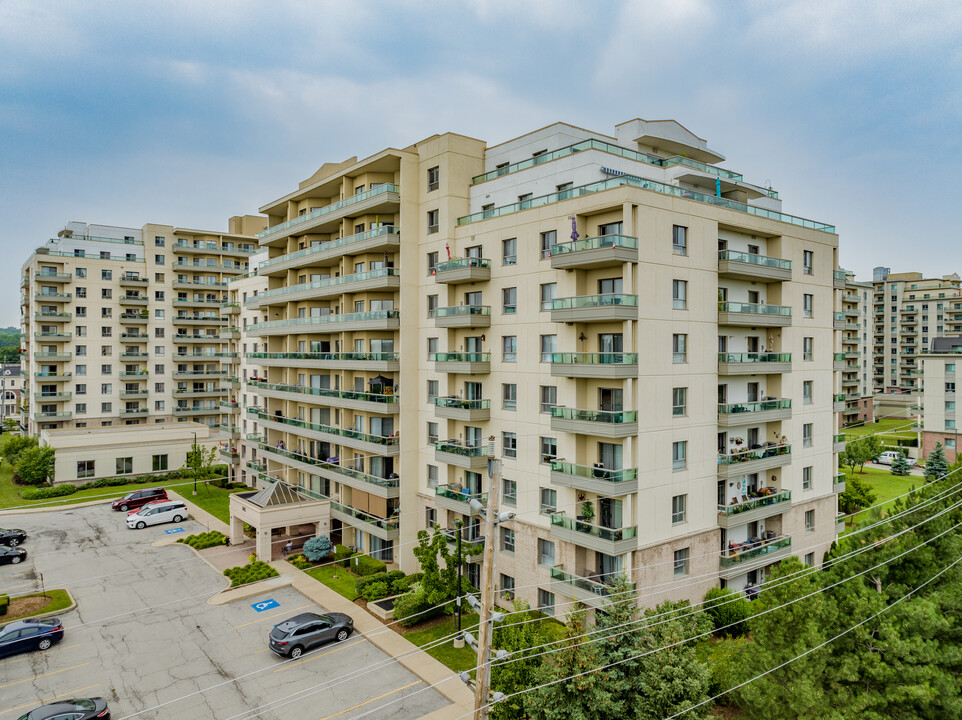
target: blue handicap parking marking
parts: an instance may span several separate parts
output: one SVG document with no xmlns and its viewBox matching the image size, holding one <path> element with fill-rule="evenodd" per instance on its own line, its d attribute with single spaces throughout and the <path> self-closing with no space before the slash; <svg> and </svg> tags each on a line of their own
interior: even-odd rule
<svg viewBox="0 0 962 720">
<path fill-rule="evenodd" d="M 180 527 L 175 528 L 164 530 L 165 534 L 174 534 L 184 532 L 184 528 Z"/>
<path fill-rule="evenodd" d="M 260 612 L 273 608 L 279 607 L 279 603 L 273 599 L 269 599 L 267 600 L 252 604 L 251 606 L 255 611 Z"/>
</svg>

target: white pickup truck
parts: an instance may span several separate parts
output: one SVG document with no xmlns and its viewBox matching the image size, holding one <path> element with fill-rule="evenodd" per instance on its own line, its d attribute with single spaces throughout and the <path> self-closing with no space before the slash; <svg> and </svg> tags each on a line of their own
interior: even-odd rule
<svg viewBox="0 0 962 720">
<path fill-rule="evenodd" d="M 887 451 L 880 454 L 876 461 L 878 464 L 887 465 L 892 465 L 894 461 L 900 454 L 900 453 L 893 451 Z M 906 457 L 906 462 L 910 467 L 916 465 L 916 460 L 910 457 Z"/>
</svg>

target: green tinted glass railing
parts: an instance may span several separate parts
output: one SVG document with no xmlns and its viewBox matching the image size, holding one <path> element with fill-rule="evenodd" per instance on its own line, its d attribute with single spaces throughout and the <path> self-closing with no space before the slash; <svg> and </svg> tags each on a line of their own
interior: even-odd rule
<svg viewBox="0 0 962 720">
<path fill-rule="evenodd" d="M 240 308 L 240 302 L 220 302 L 219 305 L 222 308 Z"/>
<path fill-rule="evenodd" d="M 72 398 L 72 392 L 42 392 L 40 393 L 35 393 L 35 399 L 38 401 L 64 400 Z"/>
<path fill-rule="evenodd" d="M 257 331 L 275 328 L 298 327 L 333 325 L 344 323 L 395 319 L 399 318 L 399 310 L 386 310 L 382 311 L 373 311 L 354 313 L 335 314 L 319 317 L 295 318 L 257 323 L 249 326 L 248 331 L 252 333 Z"/>
<path fill-rule="evenodd" d="M 833 443 L 841 443 L 846 442 L 846 434 L 838 434 L 833 436 Z"/>
<path fill-rule="evenodd" d="M 663 166 L 663 162 L 660 158 L 624 148 L 599 140 L 592 139 L 584 141 L 499 168 L 484 174 L 472 177 L 472 184 L 476 184 L 572 155 L 585 150 L 598 150 L 659 167 Z"/>
<path fill-rule="evenodd" d="M 437 263 L 434 268 L 435 273 L 472 267 L 481 268 L 491 268 L 491 260 L 483 258 L 466 257 Z"/>
<path fill-rule="evenodd" d="M 588 579 L 567 573 L 556 567 L 552 567 L 550 571 L 551 580 L 555 582 L 560 582 L 573 587 L 601 596 L 607 596 L 612 593 L 612 588 L 606 579 L 600 577 L 597 579 Z M 636 587 L 636 583 L 629 583 L 628 585 L 632 590 Z"/>
<path fill-rule="evenodd" d="M 34 333 L 34 337 L 38 339 L 68 339 L 72 337 L 72 333 L 56 332 L 38 332 Z"/>
<path fill-rule="evenodd" d="M 744 502 L 736 503 L 729 505 L 717 505 L 719 514 L 730 516 L 791 500 L 791 491 L 784 491 L 754 498 Z"/>
<path fill-rule="evenodd" d="M 37 352 L 33 354 L 35 358 L 53 360 L 68 360 L 72 358 L 72 353 L 43 352 Z"/>
<path fill-rule="evenodd" d="M 732 171 L 710 165 L 681 156 L 674 156 L 669 158 L 662 160 L 662 166 L 667 167 L 681 165 L 702 171 L 719 177 L 736 181 L 743 181 L 743 175 Z M 766 193 L 771 197 L 778 197 L 777 192 L 766 188 Z"/>
<path fill-rule="evenodd" d="M 460 217 L 457 222 L 459 226 L 550 204 L 577 197 L 581 197 L 626 185 L 721 207 L 802 227 L 828 232 L 836 232 L 834 226 L 734 201 L 655 181 L 626 175 L 554 193 Z"/>
<path fill-rule="evenodd" d="M 133 262 L 144 262 L 142 257 L 127 258 L 125 255 L 101 255 L 99 252 L 95 251 L 88 254 L 83 251 L 70 252 L 56 251 L 39 252 L 36 254 L 77 258 L 87 258 L 101 260 L 107 260 Z"/>
<path fill-rule="evenodd" d="M 185 279 L 178 278 L 173 281 L 174 285 L 186 285 L 210 287 L 212 286 L 223 287 L 228 284 L 225 282 L 199 279 L 201 278 Z"/>
<path fill-rule="evenodd" d="M 591 466 L 583 466 L 561 461 L 551 461 L 550 465 L 551 471 L 578 477 L 600 480 L 615 483 L 638 480 L 637 469 L 633 468 L 614 470 Z"/>
<path fill-rule="evenodd" d="M 637 537 L 637 527 L 610 528 L 594 525 L 559 515 L 551 514 L 550 519 L 551 526 L 557 526 L 584 534 L 591 535 L 600 539 L 614 542 Z"/>
<path fill-rule="evenodd" d="M 718 465 L 729 465 L 765 459 L 778 456 L 791 454 L 791 445 L 787 444 L 778 444 L 756 449 L 751 449 L 737 450 L 731 454 L 723 455 L 718 455 Z"/>
<path fill-rule="evenodd" d="M 490 409 L 490 400 L 482 399 L 476 399 L 472 400 L 455 398 L 441 397 L 435 397 L 434 402 L 435 406 L 441 408 L 472 410 L 479 410 Z"/>
<path fill-rule="evenodd" d="M 429 361 L 434 362 L 490 362 L 491 358 L 491 353 L 474 352 L 439 352 L 439 353 L 429 353 Z"/>
<path fill-rule="evenodd" d="M 723 363 L 784 363 L 791 362 L 792 353 L 718 353 L 718 362 Z"/>
<path fill-rule="evenodd" d="M 176 370 L 174 373 L 174 377 L 183 376 L 222 376 L 227 374 L 227 371 L 221 370 L 206 370 L 186 371 Z"/>
<path fill-rule="evenodd" d="M 466 503 L 473 499 L 477 500 L 486 506 L 488 500 L 488 493 L 482 493 L 470 494 L 467 488 L 461 488 L 457 486 L 445 485 L 438 485 L 435 489 L 435 493 L 436 497 L 443 497 L 448 499 Z"/>
<path fill-rule="evenodd" d="M 315 396 L 389 404 L 397 404 L 399 400 L 399 395 L 373 393 L 310 387 L 282 384 L 274 384 L 252 380 L 247 380 L 248 387 L 252 387 L 284 392 L 289 392 Z"/>
<path fill-rule="evenodd" d="M 35 299 L 42 300 L 69 300 L 73 298 L 72 293 L 35 293 Z"/>
<path fill-rule="evenodd" d="M 40 272 L 35 272 L 34 277 L 40 280 L 48 279 L 51 280 L 69 280 L 74 277 L 69 273 L 45 272 Z"/>
<path fill-rule="evenodd" d="M 846 270 L 834 270 L 833 275 L 834 279 L 845 280 L 847 276 Z"/>
<path fill-rule="evenodd" d="M 486 449 L 482 446 L 466 446 L 448 442 L 434 442 L 435 450 L 448 453 L 454 454 L 465 457 L 481 457 L 486 455 Z"/>
<path fill-rule="evenodd" d="M 792 266 L 791 261 L 772 257 L 731 250 L 723 250 L 718 253 L 719 261 L 727 260 L 786 270 L 791 270 Z"/>
<path fill-rule="evenodd" d="M 834 312 L 833 316 L 835 321 L 838 321 L 842 322 L 846 321 L 846 313 L 842 312 Z"/>
<path fill-rule="evenodd" d="M 42 319 L 52 318 L 69 319 L 72 317 L 72 313 L 60 312 L 35 312 L 35 318 Z"/>
<path fill-rule="evenodd" d="M 731 414 L 761 412 L 783 409 L 790 409 L 792 405 L 791 399 L 778 399 L 773 400 L 738 403 L 718 404 L 718 410 L 719 414 Z"/>
<path fill-rule="evenodd" d="M 553 406 L 550 410 L 551 417 L 569 420 L 595 422 L 616 424 L 637 422 L 637 411 L 610 411 L 579 409 L 560 406 Z"/>
<path fill-rule="evenodd" d="M 721 567 L 730 567 L 736 564 L 749 561 L 756 558 L 775 552 L 782 549 L 791 547 L 791 538 L 786 536 L 766 542 L 760 546 L 753 547 L 748 549 L 740 550 L 735 549 L 723 551 L 720 560 Z"/>
<path fill-rule="evenodd" d="M 331 500 L 330 504 L 331 510 L 337 511 L 350 516 L 365 523 L 374 525 L 385 530 L 393 530 L 398 528 L 399 524 L 398 519 L 384 519 Z"/>
<path fill-rule="evenodd" d="M 751 303 L 729 302 L 719 302 L 719 312 L 788 316 L 792 315 L 791 307 L 774 305 Z"/>
<path fill-rule="evenodd" d="M 399 361 L 399 353 L 370 353 L 358 352 L 336 353 L 320 353 L 290 352 L 288 353 L 245 353 L 245 358 L 250 359 L 310 360 L 325 361 L 339 361 L 362 362 L 372 361 L 383 362 L 394 362 Z"/>
<path fill-rule="evenodd" d="M 174 304 L 179 303 L 198 305 L 221 306 L 221 301 L 217 300 L 198 299 L 177 298 L 173 299 Z"/>
<path fill-rule="evenodd" d="M 555 364 L 605 365 L 636 365 L 638 361 L 638 353 L 548 353 L 548 362 Z"/>
<path fill-rule="evenodd" d="M 290 451 L 284 448 L 273 447 L 261 441 L 260 447 L 262 451 L 284 456 L 288 458 L 367 483 L 381 487 L 391 488 L 398 487 L 400 482 L 398 478 L 390 479 L 371 475 L 346 466 L 331 463 L 315 458 Z"/>
<path fill-rule="evenodd" d="M 612 293 L 608 294 L 591 295 L 552 299 L 547 303 L 550 310 L 555 310 L 623 305 L 628 306 L 638 306 L 638 295 L 632 295 Z"/>
<path fill-rule="evenodd" d="M 254 297 L 248 298 L 247 303 L 271 298 L 284 296 L 294 293 L 323 288 L 332 287 L 374 279 L 388 277 L 400 277 L 400 271 L 394 268 L 382 268 L 373 271 L 358 273 L 301 284 L 265 291 Z"/>
<path fill-rule="evenodd" d="M 280 263 L 289 261 L 346 246 L 369 239 L 388 235 L 399 236 L 399 229 L 393 225 L 385 225 L 363 232 L 326 242 L 266 260 L 260 263 L 259 268 L 265 270 Z"/>
<path fill-rule="evenodd" d="M 638 249 L 638 237 L 613 234 L 601 236 L 586 238 L 575 241 L 561 243 L 551 246 L 550 251 L 551 256 L 611 247 L 622 247 L 634 249 Z"/>
<path fill-rule="evenodd" d="M 846 400 L 846 396 L 848 396 L 844 393 L 840 393 L 842 394 L 834 394 L 833 398 L 834 402 L 843 402 Z"/>
<path fill-rule="evenodd" d="M 34 414 L 34 418 L 37 420 L 68 419 L 72 417 L 72 412 L 68 411 L 63 412 L 38 412 Z"/>
<path fill-rule="evenodd" d="M 474 316 L 486 316 L 491 314 L 491 310 L 490 306 L 471 305 L 461 305 L 463 306 L 440 307 L 436 309 L 435 317 L 451 317 Z"/>
<path fill-rule="evenodd" d="M 258 408 L 248 408 L 248 412 L 253 414 L 263 421 L 268 421 L 352 439 L 388 446 L 395 446 L 399 444 L 399 439 L 398 435 L 388 436 L 378 436 L 350 429 L 344 429 L 332 426 L 311 423 L 278 415 L 271 415 Z"/>
<path fill-rule="evenodd" d="M 358 203 L 388 192 L 399 193 L 399 186 L 389 183 L 385 183 L 369 190 L 349 197 L 277 225 L 258 233 L 258 238 L 264 238 L 281 232 L 335 212 Z"/>
<path fill-rule="evenodd" d="M 833 356 L 833 361 L 836 362 L 841 362 L 845 360 L 846 360 L 846 353 L 834 353 Z"/>
</svg>

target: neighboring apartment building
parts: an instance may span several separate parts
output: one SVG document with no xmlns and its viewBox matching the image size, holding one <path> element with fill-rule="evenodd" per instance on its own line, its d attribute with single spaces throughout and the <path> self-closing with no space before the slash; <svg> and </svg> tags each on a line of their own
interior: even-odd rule
<svg viewBox="0 0 962 720">
<path fill-rule="evenodd" d="M 2 407 L 0 407 L 0 421 L 7 418 L 15 418 L 18 422 L 20 419 L 20 412 L 21 394 L 23 390 L 23 375 L 19 364 L 1 364 L 0 369 L 0 397 L 2 397 Z"/>
<path fill-rule="evenodd" d="M 247 376 L 241 432 L 252 470 L 330 498 L 334 538 L 413 570 L 412 546 L 420 529 L 464 522 L 469 539 L 481 531 L 467 501 L 496 491 L 501 506 L 517 511 L 496 536 L 498 589 L 548 611 L 570 599 L 597 605 L 613 572 L 627 572 L 651 604 L 669 597 L 699 597 L 719 580 L 739 589 L 763 579 L 766 566 L 792 553 L 815 565 L 836 536 L 838 421 L 834 412 L 835 290 L 846 290 L 845 274 L 837 275 L 837 238 L 831 226 L 783 214 L 778 194 L 715 165 L 724 158 L 675 121 L 632 121 L 616 126 L 614 137 L 559 123 L 490 148 L 481 141 L 449 133 L 322 168 L 295 189 L 261 208 L 270 221 L 258 242 L 270 254 L 255 277 L 230 283 L 231 302 L 240 303 Z M 490 488 L 484 440 L 494 435 L 503 465 L 502 486 Z M 478 565 L 468 564 L 469 577 L 478 582 Z"/>
<path fill-rule="evenodd" d="M 876 393 L 918 393 L 921 388 L 921 365 L 918 356 L 922 348 L 928 347 L 932 339 L 962 332 L 962 281 L 957 273 L 939 278 L 923 278 L 921 273 L 890 273 L 887 268 L 876 268 L 874 274 L 873 316 L 874 328 L 873 386 Z"/>
<path fill-rule="evenodd" d="M 228 278 L 248 272 L 248 258 L 257 247 L 253 234 L 265 226 L 264 217 L 246 216 L 230 218 L 229 232 L 203 231 L 149 223 L 140 229 L 71 223 L 54 239 L 32 253 L 21 272 L 21 303 L 25 350 L 22 363 L 26 385 L 24 425 L 33 436 L 46 429 L 97 428 L 194 420 L 206 424 L 217 424 L 229 395 L 223 365 L 232 340 L 240 336 L 220 315 Z"/>
<path fill-rule="evenodd" d="M 840 269 L 836 276 L 844 279 L 844 286 L 839 294 L 841 311 L 836 312 L 835 327 L 839 331 L 840 347 L 834 358 L 835 370 L 841 373 L 841 392 L 835 397 L 836 409 L 840 411 L 839 420 L 840 426 L 874 422 L 874 408 L 871 363 L 873 359 L 872 332 L 870 313 L 873 288 L 872 283 L 858 282 L 854 279 L 854 274 Z"/>
<path fill-rule="evenodd" d="M 921 356 L 924 386 L 922 399 L 923 403 L 924 421 L 920 457 L 926 457 L 934 449 L 936 442 L 942 442 L 949 464 L 954 463 L 957 457 L 958 441 L 958 434 L 956 404 L 956 383 L 957 367 L 962 368 L 962 337 L 934 338 L 931 344 L 931 349 Z"/>
</svg>

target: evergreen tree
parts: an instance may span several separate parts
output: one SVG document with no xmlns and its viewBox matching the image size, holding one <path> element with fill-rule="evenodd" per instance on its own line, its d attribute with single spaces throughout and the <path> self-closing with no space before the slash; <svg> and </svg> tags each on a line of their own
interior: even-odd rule
<svg viewBox="0 0 962 720">
<path fill-rule="evenodd" d="M 598 720 L 621 720 L 630 714 L 637 701 L 635 694 L 637 679 L 640 669 L 640 660 L 629 660 L 642 652 L 639 641 L 641 629 L 637 623 L 640 614 L 635 595 L 635 587 L 624 574 L 619 574 L 610 580 L 610 596 L 603 609 L 596 614 L 596 634 L 589 638 L 596 642 L 599 667 L 618 663 L 606 671 L 608 678 L 608 687 L 613 696 L 607 706 L 596 710 Z"/>
<path fill-rule="evenodd" d="M 934 448 L 927 458 L 925 463 L 924 474 L 925 478 L 929 481 L 940 479 L 948 472 L 948 464 L 944 453 L 942 444 L 938 441 Z"/>
<path fill-rule="evenodd" d="M 853 514 L 865 508 L 870 507 L 877 501 L 877 495 L 867 482 L 853 474 L 846 479 L 846 490 L 839 497 L 839 507 L 842 512 L 846 514 Z"/>
<path fill-rule="evenodd" d="M 502 627 L 495 623 L 492 638 L 492 647 L 511 652 L 510 662 L 502 664 L 494 663 L 491 668 L 491 689 L 509 695 L 537 684 L 535 675 L 545 656 L 528 659 L 525 657 L 543 652 L 547 648 L 529 649 L 548 642 L 549 638 L 542 628 L 542 622 L 527 622 L 539 616 L 530 610 L 528 603 L 523 600 L 515 600 L 514 610 L 517 615 L 512 615 L 509 622 Z M 513 697 L 492 706 L 490 716 L 496 720 L 525 720 L 524 695 Z"/>
<path fill-rule="evenodd" d="M 904 452 L 899 452 L 892 465 L 890 471 L 893 476 L 908 476 L 910 473 L 910 467 L 905 457 Z"/>
</svg>

